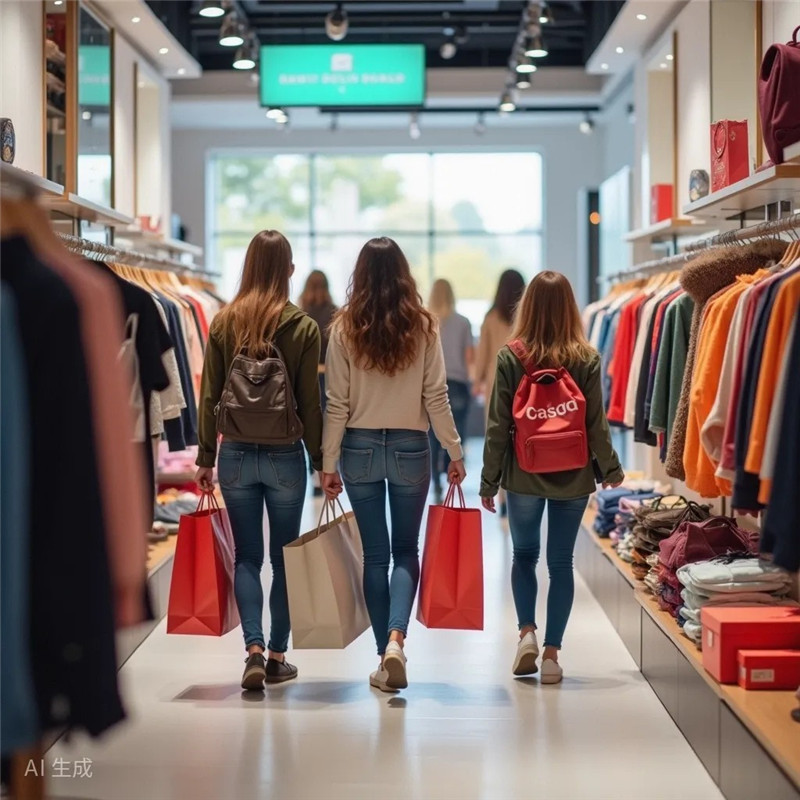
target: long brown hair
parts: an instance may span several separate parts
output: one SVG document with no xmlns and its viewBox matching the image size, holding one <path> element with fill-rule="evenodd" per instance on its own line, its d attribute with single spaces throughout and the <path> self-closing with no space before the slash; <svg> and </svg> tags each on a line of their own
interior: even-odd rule
<svg viewBox="0 0 800 800">
<path fill-rule="evenodd" d="M 500 277 L 494 301 L 491 310 L 496 311 L 507 324 L 511 324 L 518 304 L 525 288 L 525 280 L 517 270 L 509 269 L 503 272 Z"/>
<path fill-rule="evenodd" d="M 585 337 L 580 314 L 571 285 L 565 275 L 552 271 L 543 271 L 535 276 L 528 286 L 518 307 L 511 339 L 519 339 L 525 344 L 528 358 L 535 364 L 544 367 L 568 366 L 589 360 L 595 352 Z"/>
<path fill-rule="evenodd" d="M 258 358 L 267 354 L 267 344 L 273 340 L 283 311 L 289 298 L 289 283 L 293 268 L 291 247 L 287 239 L 278 231 L 264 230 L 255 235 L 247 249 L 239 290 L 233 301 L 220 312 L 222 324 L 233 334 L 237 353 L 245 349 L 251 357 Z"/>
<path fill-rule="evenodd" d="M 303 311 L 307 311 L 311 308 L 322 306 L 332 306 L 333 302 L 330 292 L 328 279 L 324 272 L 318 269 L 314 269 L 309 275 L 306 281 L 300 300 L 300 306 Z"/>
<path fill-rule="evenodd" d="M 392 376 L 410 366 L 416 357 L 423 338 L 432 336 L 436 324 L 433 315 L 425 309 L 405 255 L 395 241 L 386 236 L 369 240 L 360 252 L 348 290 L 347 302 L 337 315 L 336 322 L 345 339 L 354 352 L 355 362 L 361 369 L 374 370 Z"/>
<path fill-rule="evenodd" d="M 441 320 L 447 318 L 455 311 L 456 301 L 454 292 L 451 283 L 445 279 L 437 279 L 432 286 L 429 303 L 429 309 Z"/>
</svg>

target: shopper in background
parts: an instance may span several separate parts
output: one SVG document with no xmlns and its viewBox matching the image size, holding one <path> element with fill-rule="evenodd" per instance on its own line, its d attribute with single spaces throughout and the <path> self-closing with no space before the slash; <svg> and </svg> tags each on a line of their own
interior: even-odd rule
<svg viewBox="0 0 800 800">
<path fill-rule="evenodd" d="M 485 412 L 488 419 L 489 407 L 488 397 L 494 384 L 497 354 L 510 338 L 515 310 L 525 289 L 525 280 L 518 271 L 510 269 L 503 272 L 499 280 L 493 304 L 486 316 L 481 328 L 475 367 L 474 395 L 485 397 Z M 505 493 L 501 491 L 500 498 L 500 516 L 505 517 L 507 513 Z"/>
<path fill-rule="evenodd" d="M 456 301 L 452 285 L 446 279 L 438 279 L 433 283 L 429 304 L 430 310 L 438 319 L 447 379 L 448 396 L 457 431 L 463 444 L 466 437 L 466 425 L 470 402 L 470 374 L 474 361 L 474 346 L 470 322 L 467 318 L 456 312 Z M 445 472 L 444 459 L 445 454 L 433 431 L 429 431 L 432 460 L 432 477 L 436 502 L 440 502 L 442 497 L 441 474 Z"/>
<path fill-rule="evenodd" d="M 327 407 L 323 446 L 323 488 L 330 499 L 342 492 L 342 481 L 337 470 L 340 459 L 345 484 L 361 534 L 364 552 L 364 592 L 381 663 L 370 677 L 370 685 L 388 693 L 407 687 L 406 660 L 403 647 L 420 574 L 418 551 L 419 533 L 430 482 L 429 420 L 438 439 L 451 458 L 447 479 L 460 483 L 466 475 L 461 446 L 448 401 L 446 374 L 441 342 L 435 318 L 424 307 L 405 256 L 394 240 L 383 237 L 369 240 L 360 252 L 349 288 L 347 302 L 332 326 L 327 359 Z M 385 513 L 388 490 L 391 531 Z M 395 562 L 390 582 L 389 561 Z"/>
<path fill-rule="evenodd" d="M 285 660 L 290 630 L 283 547 L 299 536 L 307 478 L 305 461 L 300 441 L 283 447 L 223 440 L 219 452 L 218 476 L 235 540 L 235 590 L 248 656 L 241 686 L 248 690 L 262 689 L 264 682 L 275 683 L 295 678 L 298 670 Z M 213 469 L 217 455 L 216 410 L 234 357 L 242 352 L 251 358 L 264 359 L 276 345 L 283 359 L 304 430 L 303 438 L 314 468 L 321 469 L 322 416 L 318 380 L 320 333 L 317 324 L 289 301 L 289 285 L 294 269 L 290 244 L 278 231 L 262 231 L 251 241 L 246 254 L 240 288 L 235 298 L 213 321 L 205 356 L 199 413 L 199 445 L 197 482 L 204 491 L 213 491 Z M 265 503 L 269 520 L 270 540 L 269 547 L 273 576 L 270 597 L 271 632 L 266 662 L 264 656 L 266 648 L 262 627 L 263 593 L 260 575 L 264 557 L 264 532 L 263 519 Z"/>
<path fill-rule="evenodd" d="M 586 399 L 585 424 L 589 454 L 584 467 L 550 474 L 525 472 L 517 460 L 511 432 L 513 427 L 512 404 L 526 367 L 507 345 L 498 353 L 496 378 L 491 396 L 480 493 L 485 509 L 495 512 L 495 496 L 502 485 L 508 492 L 509 521 L 513 546 L 512 587 L 518 619 L 520 639 L 513 668 L 514 675 L 535 674 L 539 652 L 535 620 L 537 593 L 536 567 L 540 552 L 540 527 L 546 504 L 548 509 L 547 563 L 550 578 L 541 683 L 558 683 L 563 677 L 558 657 L 574 596 L 573 552 L 581 520 L 596 483 L 592 455 L 597 462 L 604 486 L 618 486 L 624 477 L 617 454 L 613 449 L 602 399 L 600 357 L 584 337 L 579 311 L 569 281 L 559 273 L 548 271 L 538 274 L 527 288 L 519 308 L 510 341 L 521 341 L 527 363 L 542 368 L 565 367 Z"/>
<path fill-rule="evenodd" d="M 320 269 L 315 269 L 308 275 L 300 300 L 300 308 L 316 322 L 320 330 L 322 343 L 318 368 L 320 391 L 323 413 L 326 405 L 325 372 L 325 362 L 329 338 L 329 331 L 337 308 L 333 302 L 330 292 L 327 276 Z M 312 466 L 311 470 L 314 483 L 314 496 L 322 496 L 322 490 L 318 484 L 319 480 L 319 474 Z"/>
</svg>

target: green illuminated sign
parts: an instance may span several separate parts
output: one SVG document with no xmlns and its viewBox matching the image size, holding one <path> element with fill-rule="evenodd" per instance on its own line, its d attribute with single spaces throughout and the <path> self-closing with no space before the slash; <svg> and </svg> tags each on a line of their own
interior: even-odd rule
<svg viewBox="0 0 800 800">
<path fill-rule="evenodd" d="M 423 44 L 336 45 L 269 45 L 261 47 L 260 62 L 260 79 L 261 103 L 265 106 L 323 106 L 328 107 L 369 106 L 421 106 L 425 98 L 425 52 Z"/>
<path fill-rule="evenodd" d="M 78 72 L 79 106 L 83 107 L 90 106 L 110 106 L 111 47 L 107 45 L 80 45 L 78 55 L 79 59 Z"/>
</svg>

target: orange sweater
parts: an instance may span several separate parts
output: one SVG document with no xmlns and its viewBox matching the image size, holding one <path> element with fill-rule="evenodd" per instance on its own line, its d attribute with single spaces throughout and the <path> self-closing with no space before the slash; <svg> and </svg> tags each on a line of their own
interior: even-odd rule
<svg viewBox="0 0 800 800">
<path fill-rule="evenodd" d="M 765 269 L 756 273 L 738 276 L 735 282 L 725 291 L 710 301 L 705 310 L 704 318 L 698 341 L 697 357 L 692 380 L 686 442 L 683 459 L 687 486 L 704 497 L 718 497 L 723 490 L 730 494 L 730 487 L 724 483 L 720 486 L 719 480 L 715 475 L 716 465 L 711 460 L 701 444 L 701 430 L 714 405 L 719 385 L 724 357 L 725 346 L 738 300 L 747 287 L 769 274 Z"/>
<path fill-rule="evenodd" d="M 780 370 L 783 352 L 786 347 L 794 316 L 800 303 L 800 273 L 786 279 L 778 293 L 771 314 L 767 330 L 758 382 L 748 449 L 745 465 L 747 471 L 756 474 L 760 473 L 770 415 L 773 409 L 773 401 Z"/>
</svg>

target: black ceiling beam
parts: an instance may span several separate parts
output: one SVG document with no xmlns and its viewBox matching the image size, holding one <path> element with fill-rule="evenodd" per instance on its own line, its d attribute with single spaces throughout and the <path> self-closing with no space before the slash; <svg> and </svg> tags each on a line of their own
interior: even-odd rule
<svg viewBox="0 0 800 800">
<path fill-rule="evenodd" d="M 437 108 L 419 107 L 400 108 L 374 107 L 332 107 L 318 108 L 319 112 L 325 114 L 382 114 L 415 113 L 420 116 L 439 114 L 483 114 L 496 113 L 498 109 L 496 105 L 490 106 L 472 106 Z M 556 105 L 526 106 L 517 106 L 513 114 L 522 113 L 582 113 L 586 114 L 597 113 L 601 110 L 601 106 L 594 104 L 569 105 L 568 106 Z M 286 107 L 291 110 L 291 106 Z"/>
</svg>

